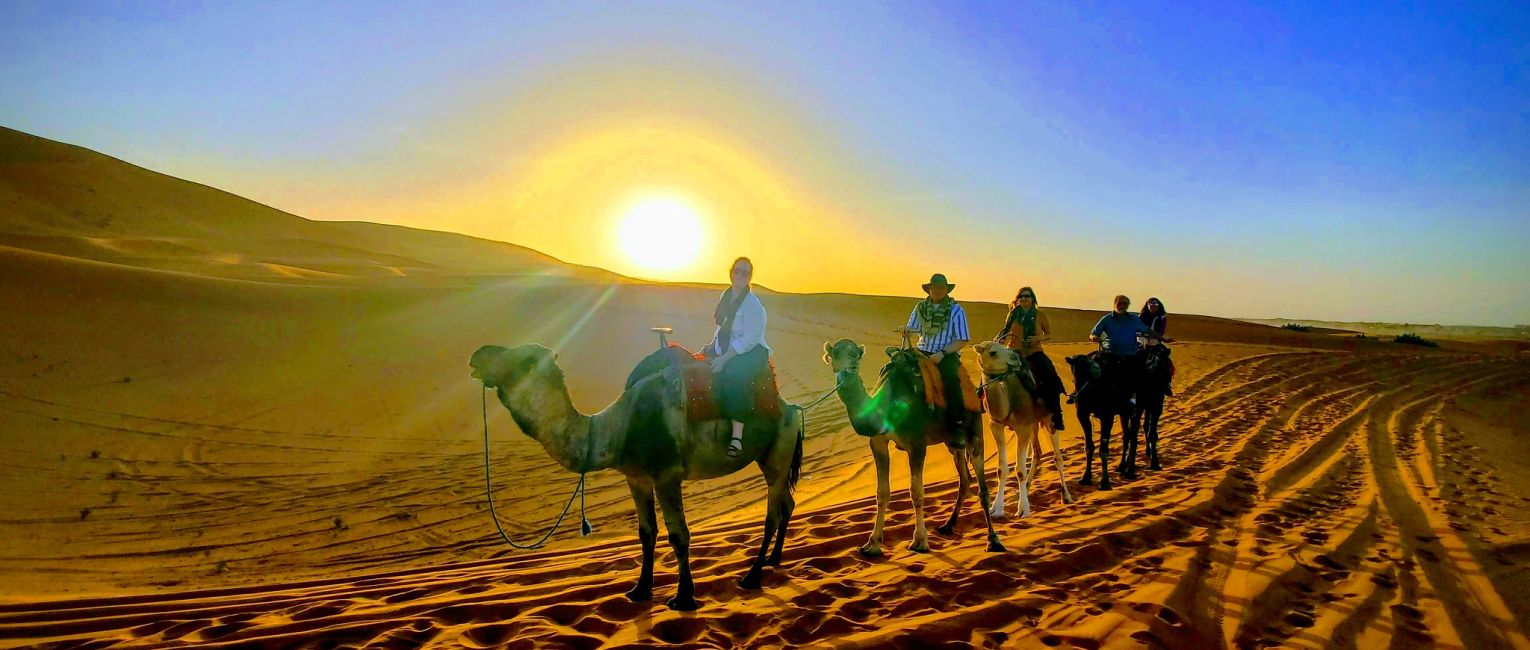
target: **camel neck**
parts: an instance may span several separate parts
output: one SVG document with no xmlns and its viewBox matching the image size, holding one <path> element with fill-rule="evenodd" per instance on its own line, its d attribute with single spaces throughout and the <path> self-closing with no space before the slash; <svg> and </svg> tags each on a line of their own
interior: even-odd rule
<svg viewBox="0 0 1530 650">
<path fill-rule="evenodd" d="M 858 372 L 844 371 L 839 374 L 839 387 L 836 392 L 846 407 L 850 422 L 857 433 L 864 436 L 875 436 L 882 432 L 873 397 L 867 393 L 864 383 Z"/>
<path fill-rule="evenodd" d="M 580 413 L 573 405 L 566 390 L 519 388 L 513 392 L 501 387 L 497 392 L 500 401 L 509 411 L 522 432 L 540 443 L 551 458 L 570 471 L 584 473 L 610 467 L 610 444 L 601 440 L 594 418 Z"/>
</svg>

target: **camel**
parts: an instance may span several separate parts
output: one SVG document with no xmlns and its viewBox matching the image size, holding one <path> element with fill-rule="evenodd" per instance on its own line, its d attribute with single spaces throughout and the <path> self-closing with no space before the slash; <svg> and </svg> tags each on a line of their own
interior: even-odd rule
<svg viewBox="0 0 1530 650">
<path fill-rule="evenodd" d="M 1143 350 L 1144 364 L 1140 384 L 1136 387 L 1137 403 L 1133 416 L 1132 431 L 1141 430 L 1145 441 L 1150 470 L 1161 470 L 1161 465 L 1158 450 L 1158 426 L 1164 404 L 1166 389 L 1171 381 L 1169 351 L 1165 344 L 1149 346 Z M 1136 468 L 1137 436 L 1133 435 L 1126 440 L 1123 458 L 1127 476 L 1134 476 Z"/>
<path fill-rule="evenodd" d="M 1101 421 L 1101 477 L 1098 487 L 1101 491 L 1112 489 L 1108 465 L 1110 437 L 1114 421 L 1119 418 L 1124 438 L 1134 435 L 1131 422 L 1133 409 L 1129 401 L 1129 388 L 1116 385 L 1108 376 L 1102 376 L 1100 364 L 1090 355 L 1074 355 L 1065 358 L 1076 384 L 1072 399 L 1077 403 L 1077 417 L 1084 433 L 1086 454 L 1086 471 L 1079 481 L 1083 486 L 1094 483 L 1092 470 L 1095 448 L 1090 418 L 1095 417 Z"/>
<path fill-rule="evenodd" d="M 1051 412 L 1034 400 L 1016 373 L 1023 372 L 1023 360 L 1020 354 L 997 341 L 988 341 L 975 346 L 979 363 L 988 385 L 984 393 L 991 425 L 991 433 L 998 447 L 999 480 L 997 493 L 990 512 L 991 518 L 1004 519 L 1005 485 L 1008 481 L 1010 468 L 1007 456 L 1006 428 L 1015 431 L 1017 439 L 1016 478 L 1018 495 L 1017 516 L 1023 519 L 1031 514 L 1028 493 L 1034 473 L 1029 455 L 1043 428 L 1050 434 L 1062 497 L 1066 503 L 1072 503 L 1073 499 L 1066 486 L 1059 433 L 1052 427 Z M 1036 465 L 1041 462 L 1038 454 Z"/>
<path fill-rule="evenodd" d="M 658 532 L 654 507 L 656 494 L 679 568 L 677 594 L 666 603 L 673 610 L 690 611 L 697 609 L 688 556 L 690 535 L 683 507 L 681 482 L 731 475 L 752 462 L 758 463 L 769 487 L 764 539 L 753 564 L 738 584 L 745 589 L 759 589 L 762 565 L 778 565 L 787 523 L 794 507 L 792 492 L 800 474 L 804 433 L 801 409 L 783 403 L 779 423 L 762 419 L 746 422 L 742 452 L 736 458 L 725 455 L 732 426 L 727 419 L 687 423 L 678 372 L 652 374 L 636 382 L 603 411 L 587 416 L 573 406 L 554 352 L 537 344 L 508 348 L 486 345 L 471 356 L 472 376 L 494 390 L 523 433 L 542 444 L 548 455 L 569 471 L 584 473 L 612 468 L 625 476 L 636 508 L 643 560 L 637 584 L 625 595 L 635 602 L 652 598 L 653 557 Z M 765 557 L 774 535 L 777 542 L 772 555 Z"/>
<path fill-rule="evenodd" d="M 864 347 L 849 339 L 824 344 L 824 361 L 832 367 L 838 381 L 837 394 L 846 407 L 851 425 L 858 434 L 868 437 L 877 473 L 878 488 L 875 524 L 867 543 L 858 550 L 863 556 L 874 557 L 882 555 L 884 523 L 889 500 L 890 442 L 907 452 L 910 469 L 910 491 L 915 517 L 915 533 L 908 549 L 920 553 L 930 552 L 923 510 L 923 473 L 926 448 L 931 445 L 946 444 L 954 459 L 959 479 L 957 499 L 948 521 L 936 529 L 945 536 L 953 533 L 972 479 L 970 464 L 975 465 L 979 496 L 988 533 L 988 551 L 1004 552 L 989 515 L 989 495 L 985 479 L 981 413 L 969 412 L 965 431 L 948 431 L 944 423 L 932 415 L 917 387 L 920 383 L 916 352 L 908 348 L 887 347 L 890 362 L 883 369 L 883 377 L 875 395 L 868 394 L 859 373 Z"/>
</svg>

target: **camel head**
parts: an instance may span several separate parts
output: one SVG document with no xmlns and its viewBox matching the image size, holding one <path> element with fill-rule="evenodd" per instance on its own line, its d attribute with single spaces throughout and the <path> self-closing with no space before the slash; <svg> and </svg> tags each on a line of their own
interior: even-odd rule
<svg viewBox="0 0 1530 650">
<path fill-rule="evenodd" d="M 847 372 L 859 373 L 860 362 L 865 352 L 865 347 L 850 339 L 841 339 L 832 343 L 825 342 L 823 359 L 825 363 L 830 365 L 836 374 Z"/>
<path fill-rule="evenodd" d="M 1073 355 L 1065 358 L 1075 382 L 1075 386 L 1081 386 L 1092 379 L 1099 377 L 1101 373 L 1101 369 L 1097 361 L 1087 355 Z"/>
<path fill-rule="evenodd" d="M 985 341 L 974 346 L 983 373 L 991 378 L 1022 368 L 1022 358 L 1018 352 L 1009 348 L 998 341 Z"/>
<path fill-rule="evenodd" d="M 487 345 L 480 348 L 472 355 L 469 364 L 473 370 L 470 376 L 479 380 L 488 388 L 514 387 L 521 381 L 533 376 L 550 377 L 562 382 L 562 373 L 556 364 L 557 354 L 549 349 L 537 344 L 529 344 L 507 349 L 501 346 Z"/>
</svg>

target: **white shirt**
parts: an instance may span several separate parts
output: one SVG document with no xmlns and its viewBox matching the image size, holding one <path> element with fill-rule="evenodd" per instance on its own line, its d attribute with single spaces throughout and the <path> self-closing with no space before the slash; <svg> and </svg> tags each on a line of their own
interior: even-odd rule
<svg viewBox="0 0 1530 650">
<path fill-rule="evenodd" d="M 737 355 L 742 355 L 757 346 L 764 347 L 768 353 L 772 350 L 765 340 L 767 317 L 763 304 L 752 290 L 741 302 L 733 319 L 730 340 L 725 344 Z M 714 331 L 714 339 L 708 344 L 716 354 L 721 355 L 726 351 L 718 338 L 721 333 L 721 326 Z"/>
</svg>

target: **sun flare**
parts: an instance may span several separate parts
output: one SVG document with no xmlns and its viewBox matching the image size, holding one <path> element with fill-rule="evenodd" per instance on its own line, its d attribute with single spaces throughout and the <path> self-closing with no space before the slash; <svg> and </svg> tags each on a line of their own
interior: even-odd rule
<svg viewBox="0 0 1530 650">
<path fill-rule="evenodd" d="M 672 197 L 650 197 L 632 204 L 621 215 L 617 230 L 617 242 L 622 252 L 630 262 L 643 271 L 663 273 L 685 269 L 694 263 L 700 253 L 703 239 L 702 220 L 697 211 L 685 202 Z"/>
</svg>

